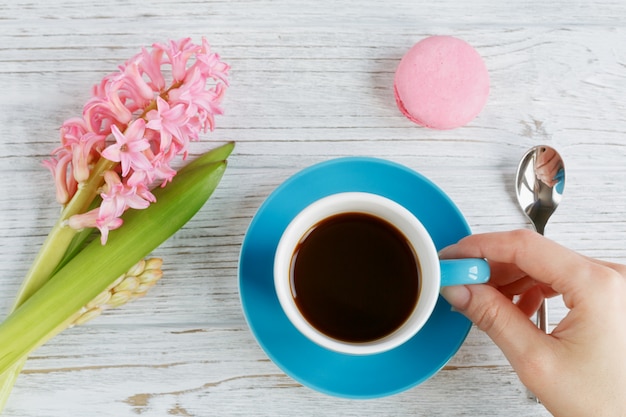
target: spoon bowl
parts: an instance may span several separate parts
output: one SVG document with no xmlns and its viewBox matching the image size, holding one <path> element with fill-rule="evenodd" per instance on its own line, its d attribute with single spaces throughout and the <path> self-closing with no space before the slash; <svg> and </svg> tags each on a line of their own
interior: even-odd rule
<svg viewBox="0 0 626 417">
<path fill-rule="evenodd" d="M 555 149 L 544 145 L 531 148 L 522 158 L 518 168 L 516 179 L 516 193 L 519 204 L 523 211 L 535 228 L 538 233 L 543 234 L 548 220 L 556 209 L 561 200 L 565 182 L 565 174 L 563 160 Z"/>
</svg>

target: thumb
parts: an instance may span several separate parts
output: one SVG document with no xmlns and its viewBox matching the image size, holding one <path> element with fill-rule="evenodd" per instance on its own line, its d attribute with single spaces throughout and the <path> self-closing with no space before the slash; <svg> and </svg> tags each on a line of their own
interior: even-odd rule
<svg viewBox="0 0 626 417">
<path fill-rule="evenodd" d="M 545 343 L 545 335 L 527 318 L 523 312 L 506 297 L 496 289 L 488 285 L 478 284 L 474 285 L 442 287 L 441 294 L 454 308 L 476 324 L 478 328 L 485 332 L 503 352 L 513 367 L 518 371 L 523 368 L 523 364 L 530 358 L 537 357 Z"/>
</svg>

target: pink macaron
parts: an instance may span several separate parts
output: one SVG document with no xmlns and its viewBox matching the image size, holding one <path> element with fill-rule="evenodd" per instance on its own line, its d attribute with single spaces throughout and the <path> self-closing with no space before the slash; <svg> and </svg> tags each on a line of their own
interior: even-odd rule
<svg viewBox="0 0 626 417">
<path fill-rule="evenodd" d="M 435 129 L 451 129 L 465 125 L 478 115 L 486 103 L 489 92 L 489 75 L 484 62 L 476 50 L 465 41 L 451 36 L 432 36 L 419 41 L 404 55 L 395 73 L 394 90 L 398 107 L 410 120 L 420 125 Z"/>
</svg>

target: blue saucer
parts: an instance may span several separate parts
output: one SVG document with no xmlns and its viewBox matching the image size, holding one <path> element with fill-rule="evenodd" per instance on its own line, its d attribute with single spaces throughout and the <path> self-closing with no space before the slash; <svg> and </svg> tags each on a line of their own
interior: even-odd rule
<svg viewBox="0 0 626 417">
<path fill-rule="evenodd" d="M 339 192 L 360 191 L 379 194 L 398 202 L 415 214 L 429 231 L 438 250 L 470 234 L 470 230 L 463 216 L 454 204 L 437 186 L 421 175 L 401 165 L 376 158 L 351 157 L 331 160 L 310 167 L 294 175 L 277 188 L 261 206 L 250 224 L 242 246 L 239 264 L 239 285 L 244 314 L 255 337 L 268 356 L 288 375 L 305 386 L 330 395 L 347 398 L 375 398 L 395 394 L 415 386 L 424 381 L 440 370 L 457 351 L 469 332 L 472 323 L 459 314 L 451 311 L 450 305 L 440 297 L 433 315 L 416 336 L 398 348 L 379 354 L 364 356 L 353 356 L 333 352 L 320 347 L 301 335 L 283 313 L 274 290 L 273 277 L 274 253 L 283 231 L 294 216 L 305 207 L 319 198 Z"/>
</svg>

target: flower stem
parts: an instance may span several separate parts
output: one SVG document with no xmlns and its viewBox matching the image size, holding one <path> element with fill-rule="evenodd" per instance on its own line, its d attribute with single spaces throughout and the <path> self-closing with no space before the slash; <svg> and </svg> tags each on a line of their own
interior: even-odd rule
<svg viewBox="0 0 626 417">
<path fill-rule="evenodd" d="M 48 235 L 24 279 L 16 297 L 11 312 L 13 312 L 44 285 L 52 275 L 63 258 L 77 231 L 69 227 L 64 223 L 73 215 L 83 213 L 89 208 L 103 182 L 103 174 L 106 170 L 111 169 L 115 166 L 115 162 L 101 158 L 93 170 L 88 180 L 80 185 L 74 196 L 64 208 L 60 217 Z M 28 354 L 21 358 L 6 371 L 0 375 L 0 412 L 4 408 L 14 385 L 26 361 Z M 72 321 L 68 321 L 61 324 L 40 341 L 39 346 L 66 328 Z"/>
<path fill-rule="evenodd" d="M 25 363 L 26 358 L 22 358 L 13 365 L 4 373 L 0 377 L 0 413 L 4 408 L 10 395 L 17 379 Z"/>
<path fill-rule="evenodd" d="M 66 222 L 71 216 L 85 212 L 89 207 L 103 183 L 103 173 L 107 170 L 111 169 L 117 164 L 102 157 L 93 170 L 88 180 L 80 184 L 77 191 L 70 201 L 64 208 L 60 217 L 48 235 L 24 279 L 16 297 L 12 310 L 13 311 L 29 298 L 33 294 L 48 280 L 65 254 L 77 231 L 67 226 Z"/>
<path fill-rule="evenodd" d="M 30 353 L 41 346 L 68 327 L 81 314 L 77 313 L 64 322 L 39 341 L 39 343 L 29 352 L 16 361 L 9 369 L 0 375 L 0 413 L 4 408 L 10 395 L 17 379 L 21 372 Z"/>
</svg>

